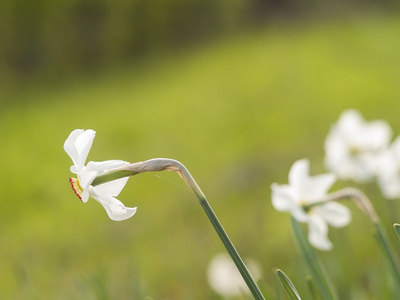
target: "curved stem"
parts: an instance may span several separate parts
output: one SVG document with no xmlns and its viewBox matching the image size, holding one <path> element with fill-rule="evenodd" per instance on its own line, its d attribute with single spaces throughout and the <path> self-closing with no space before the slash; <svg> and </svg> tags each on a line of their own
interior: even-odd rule
<svg viewBox="0 0 400 300">
<path fill-rule="evenodd" d="M 367 196 L 359 190 L 354 188 L 346 188 L 330 194 L 323 201 L 336 201 L 340 200 L 349 199 L 353 200 L 359 208 L 367 214 L 374 224 L 375 229 L 374 233 L 377 240 L 378 244 L 386 258 L 391 269 L 393 277 L 394 277 L 397 283 L 397 286 L 400 285 L 400 269 L 398 259 L 396 255 L 392 245 L 389 239 L 386 231 L 375 211 L 375 210 Z"/>
<path fill-rule="evenodd" d="M 199 202 L 213 226 L 222 242 L 227 250 L 239 271 L 255 299 L 259 300 L 263 300 L 264 298 L 262 294 L 237 251 L 211 207 L 202 191 L 188 170 L 183 164 L 176 160 L 164 158 L 156 158 L 145 161 L 134 163 L 117 169 L 111 170 L 109 174 L 103 175 L 103 178 L 92 184 L 101 184 L 97 182 L 103 181 L 101 182 L 104 183 L 104 176 L 106 177 L 112 174 L 123 177 L 134 175 L 146 172 L 161 171 L 165 170 L 177 172 L 195 194 Z"/>
<path fill-rule="evenodd" d="M 327 195 L 324 201 L 335 201 L 347 199 L 351 199 L 358 207 L 361 210 L 376 224 L 379 220 L 374 208 L 371 203 L 368 197 L 364 193 L 359 190 L 355 188 L 345 188 L 338 191 Z"/>
<path fill-rule="evenodd" d="M 105 174 L 98 176 L 95 178 L 91 185 L 94 186 L 95 186 L 111 181 L 125 177 L 132 176 L 136 174 L 130 171 L 122 170 L 118 171 L 111 170 Z"/>
<path fill-rule="evenodd" d="M 346 188 L 327 195 L 322 201 L 316 202 L 305 206 L 303 209 L 308 210 L 312 207 L 317 206 L 326 202 L 333 201 L 347 200 L 348 199 L 352 200 L 359 208 L 361 210 L 375 223 L 378 222 L 379 219 L 370 201 L 366 195 L 359 190 L 354 188 Z"/>
</svg>

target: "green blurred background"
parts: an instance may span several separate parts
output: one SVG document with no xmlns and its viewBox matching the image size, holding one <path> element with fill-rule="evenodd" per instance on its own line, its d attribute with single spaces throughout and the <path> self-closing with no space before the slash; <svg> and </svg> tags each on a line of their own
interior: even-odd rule
<svg viewBox="0 0 400 300">
<path fill-rule="evenodd" d="M 75 128 L 94 129 L 97 134 L 88 160 L 122 159 L 132 162 L 158 157 L 174 158 L 185 164 L 200 185 L 240 253 L 262 263 L 263 285 L 267 298 L 274 298 L 275 286 L 272 270 L 277 267 L 284 269 L 306 300 L 305 267 L 296 250 L 290 230 L 289 215 L 275 211 L 271 204 L 270 183 L 286 183 L 289 168 L 296 159 L 309 157 L 313 174 L 325 172 L 323 161 L 323 142 L 330 127 L 344 109 L 357 107 L 367 119 L 386 118 L 397 136 L 400 132 L 400 29 L 399 8 L 396 2 L 386 1 L 378 6 L 369 1 L 276 1 L 246 0 L 142 1 L 107 0 L 39 1 L 5 0 L 0 3 L 0 150 L 1 207 L 0 212 L 0 299 L 221 299 L 207 286 L 206 269 L 212 257 L 224 249 L 196 199 L 177 174 L 165 172 L 140 175 L 132 178 L 118 198 L 128 206 L 139 208 L 137 214 L 125 222 L 110 221 L 103 209 L 94 199 L 83 205 L 75 195 L 68 182 L 71 161 L 61 147 L 69 134 Z M 370 223 L 352 204 L 348 204 L 353 213 L 353 223 L 344 229 L 329 229 L 335 249 L 320 255 L 339 291 L 341 299 L 388 299 L 386 269 L 372 236 Z M 396 242 L 391 226 L 397 219 L 389 213 L 398 211 L 397 202 L 385 202 L 375 184 L 356 185 L 371 197 L 392 238 Z M 355 184 L 348 182 L 335 184 L 336 189 Z"/>
</svg>

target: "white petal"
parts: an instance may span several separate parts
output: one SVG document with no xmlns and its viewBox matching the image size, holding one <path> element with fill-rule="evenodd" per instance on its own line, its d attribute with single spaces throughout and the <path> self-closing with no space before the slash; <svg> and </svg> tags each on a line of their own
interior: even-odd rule
<svg viewBox="0 0 400 300">
<path fill-rule="evenodd" d="M 125 220 L 133 216 L 136 212 L 137 208 L 133 208 L 125 207 L 122 202 L 115 198 L 109 195 L 100 193 L 96 188 L 90 187 L 91 197 L 98 201 L 104 208 L 110 218 L 115 221 L 120 221 Z"/>
<path fill-rule="evenodd" d="M 88 201 L 90 193 L 89 190 L 92 187 L 90 186 L 94 179 L 96 178 L 97 174 L 96 172 L 79 172 L 78 175 L 79 183 L 82 189 L 82 193 L 81 200 L 85 203 Z"/>
<path fill-rule="evenodd" d="M 384 196 L 389 199 L 396 199 L 400 198 L 400 176 L 397 174 L 393 174 L 387 173 L 387 174 L 380 176 L 379 176 L 377 181 L 380 188 Z"/>
<path fill-rule="evenodd" d="M 304 185 L 307 180 L 309 176 L 309 160 L 307 159 L 300 159 L 302 160 L 297 160 L 292 166 L 289 172 L 289 185 L 300 191 L 304 188 Z"/>
<path fill-rule="evenodd" d="M 118 196 L 126 184 L 129 178 L 130 177 L 126 177 L 119 179 L 115 180 L 105 183 L 101 184 L 96 186 L 96 190 L 102 193 L 111 195 L 112 196 Z"/>
<path fill-rule="evenodd" d="M 309 159 L 303 159 L 295 162 L 291 168 L 289 175 L 289 184 L 298 192 L 299 196 L 303 201 L 307 201 L 307 204 L 317 201 L 321 200 L 329 189 L 332 186 L 336 179 L 335 175 L 330 173 L 313 176 L 309 176 Z"/>
<path fill-rule="evenodd" d="M 348 137 L 357 136 L 360 131 L 365 121 L 364 120 L 360 112 L 354 109 L 348 109 L 343 112 L 340 116 L 338 121 L 336 125 L 337 130 L 338 130 L 343 134 Z"/>
<path fill-rule="evenodd" d="M 86 170 L 89 171 L 96 171 L 100 175 L 106 174 L 108 170 L 115 169 L 123 166 L 128 164 L 130 163 L 125 161 L 119 160 L 106 160 L 108 161 L 95 162 L 91 161 L 87 163 Z"/>
<path fill-rule="evenodd" d="M 82 202 L 86 203 L 88 201 L 90 194 L 88 190 L 89 189 L 86 189 L 82 191 L 82 193 L 81 198 Z"/>
<path fill-rule="evenodd" d="M 400 161 L 400 136 L 398 136 L 392 143 L 390 147 L 390 149 L 394 152 L 392 153 L 396 154 L 398 161 Z"/>
<path fill-rule="evenodd" d="M 73 165 L 70 167 L 70 171 L 75 174 L 78 174 L 80 170 L 77 170 L 79 169 L 75 166 L 77 165 Z"/>
<path fill-rule="evenodd" d="M 98 173 L 93 171 L 89 172 L 85 171 L 78 173 L 79 183 L 82 189 L 84 190 L 88 189 L 88 188 L 96 177 L 97 177 Z"/>
<path fill-rule="evenodd" d="M 377 151 L 387 146 L 391 139 L 392 135 L 392 131 L 390 127 L 386 121 L 380 120 L 372 121 L 365 124 L 364 128 L 363 133 L 360 137 L 363 143 L 368 150 Z"/>
<path fill-rule="evenodd" d="M 324 143 L 324 148 L 326 152 L 327 158 L 331 161 L 341 161 L 343 158 L 348 156 L 349 149 L 348 148 L 348 143 L 341 134 L 337 133 L 331 134 L 333 133 L 329 133 Z M 331 167 L 335 167 L 334 165 Z"/>
<path fill-rule="evenodd" d="M 311 177 L 304 183 L 303 192 L 303 197 L 312 203 L 316 201 L 321 201 L 321 200 L 326 194 L 328 190 L 329 190 L 336 180 L 336 176 L 334 174 L 330 173 L 325 173 L 327 174 L 316 175 Z"/>
<path fill-rule="evenodd" d="M 290 211 L 296 206 L 298 206 L 298 198 L 292 187 L 288 185 L 279 185 L 275 183 L 271 185 L 272 193 L 272 203 L 275 209 L 279 211 Z"/>
<path fill-rule="evenodd" d="M 90 161 L 84 171 L 95 171 L 99 175 L 107 174 L 106 170 L 118 168 L 123 166 L 129 164 L 128 162 L 120 160 L 107 160 L 109 161 L 96 162 Z M 96 190 L 102 193 L 107 194 L 113 196 L 118 196 L 119 194 L 126 184 L 129 178 L 128 176 L 123 178 L 104 183 L 100 185 L 96 186 Z"/>
<path fill-rule="evenodd" d="M 349 209 L 345 206 L 341 204 L 334 202 L 327 202 L 327 203 L 314 207 L 313 212 L 325 220 L 329 224 L 335 227 L 342 227 L 348 225 L 351 220 L 351 214 Z"/>
<path fill-rule="evenodd" d="M 75 142 L 75 146 L 79 156 L 78 157 L 77 167 L 79 168 L 83 167 L 86 160 L 89 152 L 91 148 L 95 135 L 95 131 L 89 129 L 80 134 L 77 138 Z"/>
<path fill-rule="evenodd" d="M 308 222 L 309 218 L 307 213 L 306 213 L 302 207 L 298 206 L 291 210 L 292 217 L 293 216 L 297 221 L 302 222 Z"/>
<path fill-rule="evenodd" d="M 72 131 L 66 140 L 63 147 L 66 152 L 70 157 L 75 165 L 79 164 L 78 163 L 79 155 L 75 146 L 75 142 L 77 138 L 84 130 L 82 129 L 77 129 L 73 131 Z"/>
<path fill-rule="evenodd" d="M 310 213 L 309 216 L 309 223 L 308 221 L 309 233 L 308 238 L 310 243 L 315 247 L 321 250 L 327 251 L 328 250 L 332 249 L 333 246 L 327 236 L 328 230 L 327 224 L 326 223 L 322 218 L 315 214 Z"/>
<path fill-rule="evenodd" d="M 72 132 L 67 139 L 64 144 L 64 149 L 71 158 L 74 164 L 78 170 L 81 170 L 84 166 L 86 159 L 92 145 L 95 135 L 95 131 L 89 129 L 85 131 L 81 129 L 77 129 Z"/>
</svg>

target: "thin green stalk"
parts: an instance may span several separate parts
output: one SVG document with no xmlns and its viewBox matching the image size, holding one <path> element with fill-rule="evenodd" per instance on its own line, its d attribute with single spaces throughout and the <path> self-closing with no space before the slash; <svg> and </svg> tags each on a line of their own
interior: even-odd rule
<svg viewBox="0 0 400 300">
<path fill-rule="evenodd" d="M 400 220 L 400 216 L 399 207 L 397 201 L 396 201 L 392 199 L 386 199 L 386 203 L 389 210 L 389 214 L 391 219 L 391 222 L 392 224 L 397 222 Z M 395 243 L 395 247 L 398 248 L 400 248 L 400 240 L 398 239 L 396 239 Z"/>
<path fill-rule="evenodd" d="M 190 173 L 184 165 L 178 161 L 172 159 L 160 158 L 155 158 L 142 162 L 134 163 L 114 170 L 110 170 L 110 174 L 115 174 L 112 176 L 120 176 L 120 178 L 145 172 L 160 171 L 166 170 L 169 171 L 176 171 L 192 190 L 197 197 L 199 202 L 213 226 L 218 235 L 231 257 L 247 285 L 252 294 L 256 300 L 263 300 L 265 299 L 234 246 L 218 219 L 200 188 Z M 101 182 L 108 178 L 101 177 Z M 95 184 L 99 184 L 100 178 Z M 118 179 L 117 177 L 112 180 Z"/>
<path fill-rule="evenodd" d="M 246 267 L 239 254 L 230 240 L 224 229 L 212 209 L 208 202 L 205 198 L 201 198 L 197 197 L 206 214 L 225 247 L 235 264 L 254 297 L 256 299 L 264 299 L 264 298 L 254 280 Z"/>
<path fill-rule="evenodd" d="M 317 297 L 317 293 L 316 293 L 313 281 L 311 275 L 307 275 L 306 277 L 306 281 L 309 293 L 310 294 L 312 299 L 315 300 L 319 299 L 319 297 Z"/>
<path fill-rule="evenodd" d="M 400 286 L 400 276 L 399 263 L 396 255 L 392 245 L 390 242 L 385 229 L 384 228 L 381 222 L 379 220 L 375 222 L 374 221 L 375 230 L 376 228 L 375 235 L 375 236 L 381 249 L 385 256 L 388 262 L 389 267 L 391 270 L 393 277 L 396 281 L 397 282 L 396 286 Z"/>
<path fill-rule="evenodd" d="M 396 233 L 399 238 L 400 238 L 400 224 L 397 223 L 396 222 L 393 226 Z"/>
<path fill-rule="evenodd" d="M 345 199 L 349 199 L 354 201 L 360 209 L 366 213 L 373 223 L 375 229 L 374 232 L 377 242 L 387 261 L 392 274 L 392 276 L 395 281 L 394 288 L 394 292 L 397 293 L 400 289 L 400 267 L 399 262 L 392 245 L 389 239 L 386 231 L 374 209 L 369 199 L 365 194 L 358 190 L 353 188 L 346 188 L 336 192 L 328 195 L 325 201 L 336 201 Z"/>
<path fill-rule="evenodd" d="M 111 181 L 125 177 L 132 176 L 136 174 L 136 173 L 129 171 L 124 170 L 120 171 L 111 171 L 105 174 L 99 176 L 95 178 L 91 185 L 94 186 L 95 186 Z"/>
</svg>

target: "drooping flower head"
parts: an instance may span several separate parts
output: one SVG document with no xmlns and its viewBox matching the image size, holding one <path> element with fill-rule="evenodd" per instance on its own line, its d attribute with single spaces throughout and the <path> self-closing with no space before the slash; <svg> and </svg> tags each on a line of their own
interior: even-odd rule
<svg viewBox="0 0 400 300">
<path fill-rule="evenodd" d="M 70 169 L 72 173 L 76 174 L 78 178 L 70 178 L 71 186 L 75 193 L 83 202 L 87 202 L 90 197 L 98 201 L 105 209 L 109 217 L 113 220 L 118 221 L 127 219 L 135 214 L 137 208 L 130 208 L 126 207 L 118 200 L 114 197 L 118 196 L 128 180 L 128 177 L 123 178 L 104 183 L 96 186 L 91 185 L 96 177 L 107 173 L 108 170 L 118 168 L 126 165 L 130 163 L 120 160 L 111 160 L 100 162 L 96 162 L 90 161 L 85 167 L 85 162 L 92 145 L 95 135 L 95 131 L 91 130 L 75 129 L 68 137 L 64 144 L 64 149 L 73 161 L 73 164 Z"/>
<path fill-rule="evenodd" d="M 392 136 L 392 132 L 390 126 L 384 120 L 378 120 L 367 122 L 357 110 L 351 109 L 343 112 L 339 118 L 338 122 L 332 126 L 328 135 L 325 141 L 325 164 L 328 169 L 336 174 L 339 178 L 347 180 L 353 180 L 359 182 L 364 182 L 370 180 L 377 175 L 378 170 L 377 163 L 377 155 L 388 146 Z"/>
<path fill-rule="evenodd" d="M 276 210 L 281 211 L 290 212 L 294 218 L 300 222 L 307 223 L 309 230 L 308 238 L 310 243 L 315 247 L 321 250 L 329 250 L 333 247 L 327 236 L 328 232 L 328 224 L 337 227 L 342 227 L 348 224 L 351 219 L 350 211 L 344 205 L 334 202 L 324 202 L 327 192 L 334 183 L 336 179 L 335 175 L 330 173 L 313 176 L 309 176 L 309 161 L 306 159 L 302 159 L 295 162 L 291 168 L 289 174 L 289 184 L 281 185 L 275 183 L 271 185 L 272 191 L 272 204 Z"/>
</svg>

